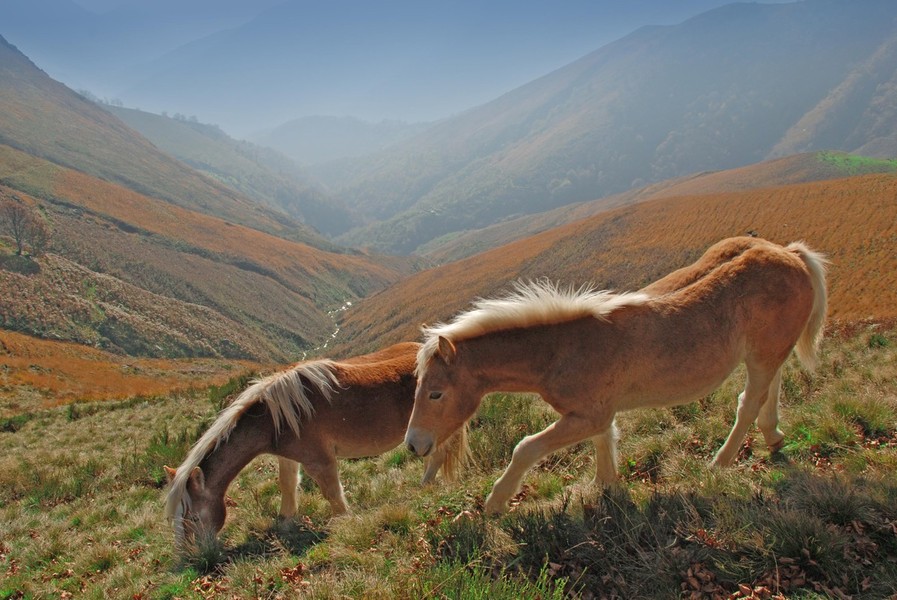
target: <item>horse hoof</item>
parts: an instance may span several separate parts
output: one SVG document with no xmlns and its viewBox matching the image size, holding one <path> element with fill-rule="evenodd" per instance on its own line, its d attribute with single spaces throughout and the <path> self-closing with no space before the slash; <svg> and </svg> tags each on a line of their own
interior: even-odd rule
<svg viewBox="0 0 897 600">
<path fill-rule="evenodd" d="M 772 444 L 768 445 L 768 447 L 770 454 L 774 454 L 780 451 L 784 447 L 785 443 L 785 439 L 784 437 L 778 441 Z"/>
<path fill-rule="evenodd" d="M 496 516 L 502 514 L 507 511 L 507 504 L 503 502 L 496 501 L 490 496 L 486 501 L 484 505 L 484 514 L 491 516 Z"/>
</svg>

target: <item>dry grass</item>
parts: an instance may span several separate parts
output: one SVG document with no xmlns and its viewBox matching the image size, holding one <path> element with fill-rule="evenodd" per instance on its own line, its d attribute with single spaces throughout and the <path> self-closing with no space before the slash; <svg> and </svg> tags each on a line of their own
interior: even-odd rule
<svg viewBox="0 0 897 600">
<path fill-rule="evenodd" d="M 821 370 L 810 377 L 788 364 L 782 412 L 787 444 L 780 457 L 770 458 L 757 431 L 752 431 L 733 470 L 714 471 L 706 464 L 730 428 L 742 376 L 738 372 L 717 392 L 688 407 L 627 413 L 621 416 L 621 487 L 605 491 L 591 488 L 591 446 L 584 443 L 552 456 L 527 476 L 525 489 L 509 516 L 486 520 L 478 510 L 516 441 L 550 420 L 548 408 L 535 397 L 498 395 L 487 399 L 474 421 L 471 438 L 476 462 L 458 484 L 418 487 L 423 465 L 400 448 L 373 459 L 343 461 L 341 469 L 353 515 L 330 521 L 327 506 L 312 484 L 300 497 L 300 518 L 281 523 L 274 519 L 279 502 L 274 459 L 259 458 L 238 476 L 228 493 L 233 501 L 221 544 L 182 560 L 173 554 L 171 531 L 161 517 L 163 462 L 176 462 L 217 408 L 219 400 L 195 393 L 148 400 L 86 404 L 78 414 L 62 408 L 39 411 L 15 430 L 0 434 L 0 598 L 118 597 L 141 598 L 356 598 L 433 597 L 548 598 L 571 594 L 609 598 L 886 597 L 897 584 L 897 329 L 864 325 L 825 340 Z"/>
</svg>

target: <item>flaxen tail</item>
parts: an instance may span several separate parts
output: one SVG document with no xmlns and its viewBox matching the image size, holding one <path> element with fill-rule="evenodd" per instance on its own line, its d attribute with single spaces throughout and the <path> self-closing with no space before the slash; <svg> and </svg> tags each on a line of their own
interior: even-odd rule
<svg viewBox="0 0 897 600">
<path fill-rule="evenodd" d="M 818 350 L 822 337 L 827 305 L 826 273 L 829 262 L 825 256 L 808 248 L 803 242 L 795 242 L 788 245 L 785 249 L 798 255 L 806 266 L 809 272 L 814 293 L 813 307 L 807 323 L 797 342 L 795 349 L 798 358 L 804 367 L 810 371 L 814 370 L 818 362 Z"/>
</svg>

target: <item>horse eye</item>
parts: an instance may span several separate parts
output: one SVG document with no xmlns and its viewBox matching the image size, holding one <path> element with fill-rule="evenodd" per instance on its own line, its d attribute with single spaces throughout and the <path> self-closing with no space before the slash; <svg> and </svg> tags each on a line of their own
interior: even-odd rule
<svg viewBox="0 0 897 600">
<path fill-rule="evenodd" d="M 439 391 L 431 391 L 429 395 L 430 400 L 439 400 L 443 397 L 443 393 Z"/>
</svg>

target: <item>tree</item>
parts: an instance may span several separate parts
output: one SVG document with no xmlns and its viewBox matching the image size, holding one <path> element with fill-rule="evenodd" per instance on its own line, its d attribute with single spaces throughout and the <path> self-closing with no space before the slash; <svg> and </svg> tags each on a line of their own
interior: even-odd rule
<svg viewBox="0 0 897 600">
<path fill-rule="evenodd" d="M 49 241 L 50 233 L 48 228 L 42 217 L 20 200 L 13 198 L 1 198 L 0 203 L 0 232 L 4 232 L 12 237 L 16 245 L 16 255 L 22 256 L 26 244 L 30 246 L 32 255 L 39 256 L 45 251 Z"/>
<path fill-rule="evenodd" d="M 31 220 L 30 212 L 27 206 L 23 203 L 14 199 L 4 198 L 0 203 L 0 226 L 7 233 L 12 236 L 17 248 L 16 255 L 22 255 L 26 236 L 29 223 Z"/>
</svg>

